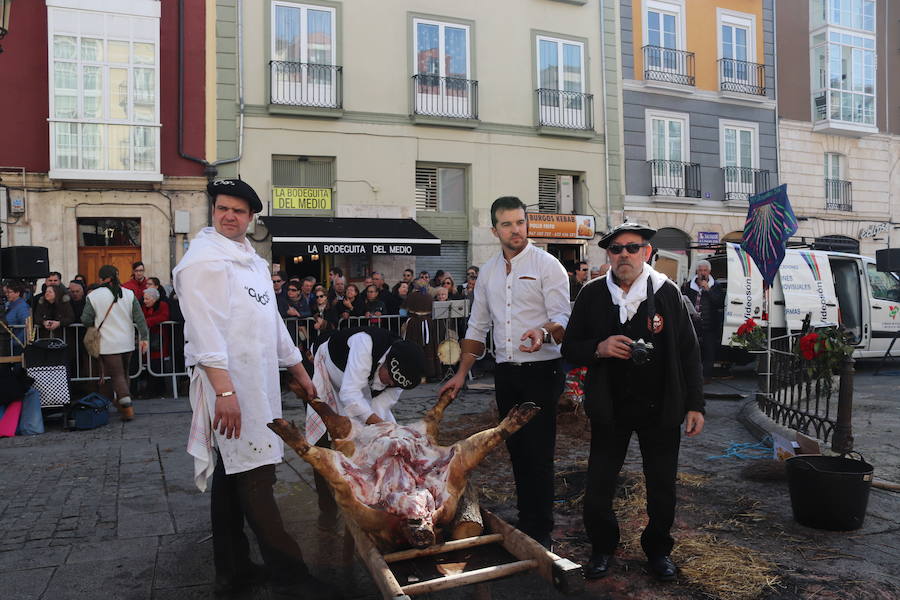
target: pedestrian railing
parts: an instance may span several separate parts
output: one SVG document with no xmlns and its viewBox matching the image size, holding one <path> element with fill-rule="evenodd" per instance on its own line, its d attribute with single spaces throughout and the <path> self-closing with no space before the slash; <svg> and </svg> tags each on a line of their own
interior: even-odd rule
<svg viewBox="0 0 900 600">
<path fill-rule="evenodd" d="M 758 405 L 763 412 L 774 421 L 788 428 L 832 444 L 834 450 L 842 453 L 852 451 L 852 438 L 850 426 L 853 378 L 853 360 L 849 358 L 842 363 L 839 373 L 819 374 L 808 369 L 808 364 L 794 349 L 801 334 L 790 334 L 772 339 L 772 349 L 770 354 L 760 352 Z"/>
</svg>

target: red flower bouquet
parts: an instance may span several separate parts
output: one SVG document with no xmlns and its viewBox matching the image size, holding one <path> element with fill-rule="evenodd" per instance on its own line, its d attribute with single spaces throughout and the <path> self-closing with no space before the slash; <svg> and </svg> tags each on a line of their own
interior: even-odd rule
<svg viewBox="0 0 900 600">
<path fill-rule="evenodd" d="M 736 333 L 732 334 L 730 342 L 731 345 L 743 348 L 749 351 L 760 351 L 765 349 L 766 345 L 766 334 L 764 329 L 756 323 L 755 319 L 749 318 L 738 328 Z"/>
</svg>

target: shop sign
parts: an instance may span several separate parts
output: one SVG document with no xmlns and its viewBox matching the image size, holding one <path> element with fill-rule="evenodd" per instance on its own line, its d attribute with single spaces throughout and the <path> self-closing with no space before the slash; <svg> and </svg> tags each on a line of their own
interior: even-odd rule
<svg viewBox="0 0 900 600">
<path fill-rule="evenodd" d="M 883 222 L 881 223 L 873 224 L 859 231 L 859 239 L 873 238 L 877 235 L 884 232 L 888 230 L 891 223 Z"/>
<path fill-rule="evenodd" d="M 332 210 L 332 188 L 291 187 L 272 187 L 272 205 L 273 211 L 297 212 L 311 210 Z"/>
<path fill-rule="evenodd" d="M 581 215 L 527 213 L 529 237 L 536 238 L 579 239 L 591 239 L 595 232 L 595 221 L 593 216 Z"/>
<path fill-rule="evenodd" d="M 719 232 L 699 231 L 697 234 L 697 245 L 702 246 L 712 246 L 720 244 Z"/>
<path fill-rule="evenodd" d="M 440 245 L 435 244 L 385 243 L 353 242 L 336 242 L 324 241 L 322 242 L 310 242 L 299 244 L 301 253 L 309 255 L 318 254 L 335 255 L 440 255 Z"/>
</svg>

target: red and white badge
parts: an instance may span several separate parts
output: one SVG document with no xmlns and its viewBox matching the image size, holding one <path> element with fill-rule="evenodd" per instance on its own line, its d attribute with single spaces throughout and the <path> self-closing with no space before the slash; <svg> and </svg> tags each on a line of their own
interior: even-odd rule
<svg viewBox="0 0 900 600">
<path fill-rule="evenodd" d="M 653 334 L 658 334 L 663 330 L 664 326 L 664 320 L 663 316 L 657 313 L 653 316 L 652 321 L 648 317 L 648 329 L 652 331 Z"/>
</svg>

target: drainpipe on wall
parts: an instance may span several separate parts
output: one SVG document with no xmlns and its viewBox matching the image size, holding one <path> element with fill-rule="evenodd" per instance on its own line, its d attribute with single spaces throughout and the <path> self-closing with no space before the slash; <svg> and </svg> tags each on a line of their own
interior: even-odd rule
<svg viewBox="0 0 900 600">
<path fill-rule="evenodd" d="M 605 189 L 606 211 L 605 219 L 607 232 L 612 229 L 610 213 L 611 213 L 610 185 L 609 183 L 610 171 L 609 148 L 609 129 L 607 111 L 607 104 L 608 100 L 607 93 L 606 70 L 605 24 L 605 0 L 600 0 L 600 10 L 601 46 L 600 50 L 601 68 L 601 80 L 603 99 L 603 106 L 604 148 L 605 176 Z"/>
<path fill-rule="evenodd" d="M 205 168 L 205 174 L 208 180 L 212 181 L 218 173 L 217 167 L 221 165 L 239 162 L 242 156 L 244 128 L 244 114 L 245 110 L 243 88 L 243 43 L 242 12 L 243 0 L 237 0 L 237 19 L 236 23 L 238 40 L 237 48 L 238 58 L 238 99 L 239 103 L 238 148 L 236 156 L 212 162 L 187 154 L 184 150 L 183 142 L 184 102 L 184 0 L 179 0 L 179 46 L 178 50 L 179 68 L 178 93 L 179 102 L 178 119 L 179 139 L 178 144 L 179 154 L 182 158 L 202 164 Z M 207 226 L 212 224 L 211 205 L 207 210 L 208 221 Z M 172 244 L 174 244 L 174 233 L 173 237 Z"/>
<path fill-rule="evenodd" d="M 774 119 L 776 143 L 775 151 L 776 155 L 776 167 L 779 177 L 778 183 L 780 184 L 782 175 L 780 145 L 780 134 L 778 100 L 778 53 L 777 49 L 778 45 L 777 32 L 777 4 L 778 0 L 773 0 L 773 68 L 774 72 L 773 95 L 775 102 Z"/>
</svg>

